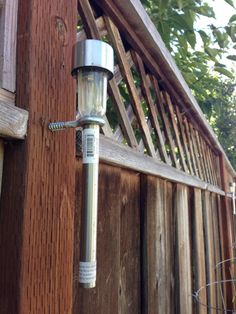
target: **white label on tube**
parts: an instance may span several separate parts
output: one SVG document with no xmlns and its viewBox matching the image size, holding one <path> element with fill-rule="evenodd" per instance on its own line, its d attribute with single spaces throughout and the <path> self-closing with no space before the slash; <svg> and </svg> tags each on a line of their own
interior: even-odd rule
<svg viewBox="0 0 236 314">
<path fill-rule="evenodd" d="M 87 164 L 90 163 L 98 163 L 99 159 L 99 128 L 87 128 L 83 130 L 83 163 Z"/>
<path fill-rule="evenodd" d="M 92 261 L 94 262 L 80 262 L 79 265 L 79 282 L 82 283 L 94 283 L 96 280 L 96 261 Z"/>
</svg>

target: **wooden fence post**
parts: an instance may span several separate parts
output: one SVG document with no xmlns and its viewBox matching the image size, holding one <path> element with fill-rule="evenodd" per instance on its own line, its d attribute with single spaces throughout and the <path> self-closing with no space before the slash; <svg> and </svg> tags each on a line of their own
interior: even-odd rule
<svg viewBox="0 0 236 314">
<path fill-rule="evenodd" d="M 75 98 L 75 83 L 71 75 L 71 64 L 72 48 L 76 35 L 76 25 L 77 11 L 76 0 L 53 0 L 49 2 L 45 0 L 19 0 L 18 32 L 17 41 L 17 72 L 16 105 L 29 111 L 28 137 L 25 141 L 8 144 L 5 151 L 0 218 L 0 308 L 1 314 L 52 313 L 71 313 L 72 309 L 73 240 L 74 209 L 75 187 L 75 130 L 53 133 L 48 131 L 47 127 L 48 121 L 59 120 L 69 120 L 74 118 Z"/>
<path fill-rule="evenodd" d="M 227 199 L 227 195 L 223 196 L 221 196 L 221 201 L 220 222 L 223 226 L 221 229 L 223 233 L 222 235 L 223 241 L 222 245 L 223 249 L 222 255 L 223 259 L 223 260 L 232 259 L 233 257 L 233 246 L 232 229 L 231 231 L 232 226 L 230 222 L 230 216 L 228 203 Z M 226 194 L 228 192 L 227 181 L 226 182 L 227 176 L 225 163 L 224 156 L 221 154 L 219 158 L 220 170 L 222 186 L 222 191 L 223 189 Z M 233 287 L 230 287 L 230 285 L 226 283 L 227 308 L 228 309 L 232 309 L 232 301 Z M 225 277 L 226 281 L 231 279 L 230 268 L 232 264 L 233 263 L 224 263 L 225 267 Z"/>
</svg>

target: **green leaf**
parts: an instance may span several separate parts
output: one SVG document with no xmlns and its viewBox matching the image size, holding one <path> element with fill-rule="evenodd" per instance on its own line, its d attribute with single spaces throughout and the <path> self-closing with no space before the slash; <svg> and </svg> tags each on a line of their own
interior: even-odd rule
<svg viewBox="0 0 236 314">
<path fill-rule="evenodd" d="M 214 70 L 230 78 L 234 78 L 234 76 L 231 72 L 224 68 L 220 67 L 215 67 Z"/>
<path fill-rule="evenodd" d="M 206 45 L 209 43 L 210 39 L 210 38 L 204 31 L 200 30 L 198 32 L 201 37 L 202 40 L 205 46 Z"/>
<path fill-rule="evenodd" d="M 226 48 L 228 44 L 228 37 L 227 33 L 223 32 L 223 33 L 218 29 L 213 29 L 213 33 L 219 46 L 221 47 L 219 48 Z"/>
<path fill-rule="evenodd" d="M 234 1 L 232 0 L 226 0 L 224 1 L 233 7 L 236 7 L 234 5 Z"/>
<path fill-rule="evenodd" d="M 229 23 L 231 23 L 235 21 L 236 21 L 236 14 L 232 15 L 234 16 L 231 16 L 230 20 L 229 18 Z"/>
<path fill-rule="evenodd" d="M 199 14 L 209 17 L 215 18 L 215 13 L 212 7 L 211 8 L 208 4 L 204 3 L 201 7 L 194 8 L 194 11 L 198 13 Z"/>
<path fill-rule="evenodd" d="M 233 42 L 236 42 L 236 25 L 231 25 L 233 26 L 225 27 L 227 33 L 231 38 Z"/>
<path fill-rule="evenodd" d="M 215 58 L 219 52 L 218 49 L 207 47 L 205 47 L 205 50 L 207 53 L 211 58 Z"/>
<path fill-rule="evenodd" d="M 231 60 L 236 61 L 236 55 L 231 55 L 227 56 L 227 58 Z"/>
<path fill-rule="evenodd" d="M 196 36 L 194 32 L 187 31 L 186 33 L 185 31 L 185 35 L 187 40 L 193 49 L 195 48 L 196 42 Z"/>
</svg>

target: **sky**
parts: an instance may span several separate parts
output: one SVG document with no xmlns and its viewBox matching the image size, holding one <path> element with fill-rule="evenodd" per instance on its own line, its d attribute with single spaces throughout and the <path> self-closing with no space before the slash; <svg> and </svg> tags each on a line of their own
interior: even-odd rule
<svg viewBox="0 0 236 314">
<path fill-rule="evenodd" d="M 236 9 L 235 9 L 224 1 L 225 0 L 206 0 L 206 2 L 210 4 L 209 5 L 213 7 L 214 11 L 215 11 L 216 19 L 212 19 L 202 16 L 198 20 L 196 24 L 196 28 L 202 29 L 205 28 L 211 23 L 218 27 L 225 26 L 227 25 L 230 18 L 233 14 L 236 14 Z M 235 68 L 236 70 L 236 62 L 231 61 L 225 57 L 222 60 L 225 64 L 231 68 Z M 228 54 L 236 54 L 236 53 L 235 49 L 231 49 Z M 199 45 L 201 45 L 201 40 L 199 40 Z M 232 0 L 235 2 L 235 7 L 236 5 L 236 0 Z"/>
</svg>

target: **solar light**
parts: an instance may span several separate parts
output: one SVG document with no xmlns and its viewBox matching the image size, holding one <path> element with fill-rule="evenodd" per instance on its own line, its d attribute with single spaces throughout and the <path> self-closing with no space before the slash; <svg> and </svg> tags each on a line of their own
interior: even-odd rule
<svg viewBox="0 0 236 314">
<path fill-rule="evenodd" d="M 99 151 L 99 127 L 105 123 L 103 118 L 106 112 L 107 86 L 108 80 L 112 78 L 114 67 L 114 55 L 112 47 L 104 42 L 96 40 L 86 40 L 76 44 L 74 52 L 74 60 L 72 74 L 77 80 L 77 96 L 76 117 L 76 121 L 57 122 L 49 124 L 49 130 L 56 131 L 71 127 L 76 127 L 81 126 L 83 129 L 83 204 L 81 222 L 81 230 L 79 276 L 79 281 L 82 287 L 87 288 L 93 288 L 96 284 L 96 255 L 97 233 L 97 210 L 98 188 L 98 173 Z"/>
</svg>

